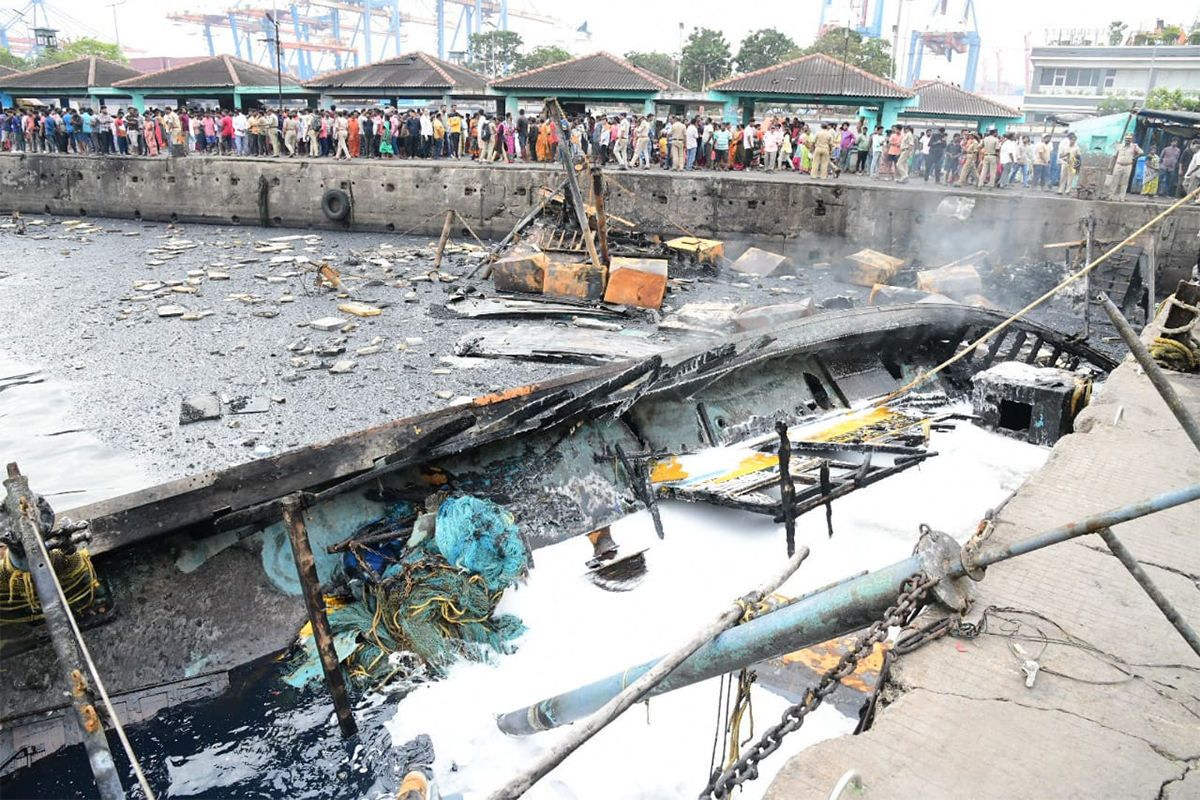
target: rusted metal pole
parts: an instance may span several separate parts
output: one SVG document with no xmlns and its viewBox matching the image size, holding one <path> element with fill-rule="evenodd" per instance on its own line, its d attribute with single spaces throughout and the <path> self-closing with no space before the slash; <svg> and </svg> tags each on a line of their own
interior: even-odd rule
<svg viewBox="0 0 1200 800">
<path fill-rule="evenodd" d="M 553 111 L 560 108 L 556 99 L 548 98 L 546 108 L 547 114 L 553 114 L 556 128 L 559 138 L 557 152 L 557 156 L 567 175 L 568 196 L 575 213 L 591 263 L 601 265 L 591 233 L 590 225 L 583 198 L 575 173 L 575 166 L 571 152 L 569 123 L 561 114 Z"/>
<path fill-rule="evenodd" d="M 21 554 L 32 577 L 34 586 L 52 644 L 66 680 L 90 766 L 101 797 L 105 800 L 124 799 L 125 795 L 85 674 L 84 665 L 67 617 L 70 612 L 60 599 L 56 574 L 40 543 L 44 533 L 40 526 L 37 504 L 26 477 L 21 474 L 16 463 L 8 463 L 4 485 L 7 491 L 6 504 L 8 515 L 20 538 Z"/>
<path fill-rule="evenodd" d="M 604 181 L 602 171 L 599 166 L 592 166 L 592 174 L 593 190 L 597 222 L 597 229 L 600 247 L 599 254 L 603 265 L 607 267 L 610 263 L 606 218 L 604 208 Z"/>
<path fill-rule="evenodd" d="M 1188 436 L 1194 446 L 1200 451 L 1200 425 L 1189 413 L 1163 371 L 1159 366 L 1128 322 L 1106 294 L 1102 293 L 1099 297 L 1101 303 L 1117 331 L 1135 359 L 1145 372 L 1147 377 L 1158 392 Z"/>
<path fill-rule="evenodd" d="M 1178 611 L 1157 586 L 1143 568 L 1132 553 L 1111 530 L 1106 529 L 1098 532 L 1113 554 L 1130 573 L 1171 624 L 1195 652 L 1200 656 L 1200 638 L 1195 631 L 1182 617 Z"/>
<path fill-rule="evenodd" d="M 1083 312 L 1084 316 L 1084 328 L 1083 335 L 1086 340 L 1090 335 L 1090 311 L 1092 294 L 1091 289 L 1091 271 L 1085 275 L 1085 300 Z M 1086 221 L 1085 242 L 1086 263 L 1091 264 L 1093 260 L 1093 244 L 1094 240 L 1095 216 L 1093 212 Z"/>
<path fill-rule="evenodd" d="M 451 208 L 447 208 L 445 212 L 445 218 L 443 227 L 437 247 L 433 267 L 435 270 L 439 269 L 443 258 L 445 248 L 449 238 L 450 230 L 455 211 Z"/>
<path fill-rule="evenodd" d="M 316 645 L 331 694 L 342 735 L 347 738 L 354 735 L 357 731 L 339 661 L 337 657 L 321 591 L 320 585 L 303 515 L 302 503 L 298 496 L 292 495 L 283 500 L 284 523 L 287 529 Z"/>
<path fill-rule="evenodd" d="M 781 439 L 778 452 L 778 465 L 780 477 L 781 509 L 785 526 L 787 553 L 790 558 L 795 553 L 795 491 L 794 482 L 790 471 L 791 447 L 787 424 L 781 420 L 776 422 L 776 431 Z"/>
</svg>

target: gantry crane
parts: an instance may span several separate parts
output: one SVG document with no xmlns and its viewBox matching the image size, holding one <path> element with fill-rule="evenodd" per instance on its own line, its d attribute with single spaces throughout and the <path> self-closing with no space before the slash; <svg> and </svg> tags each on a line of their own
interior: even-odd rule
<svg viewBox="0 0 1200 800">
<path fill-rule="evenodd" d="M 24 58 L 31 58 L 39 54 L 47 42 L 47 35 L 56 32 L 50 22 L 44 0 L 29 0 L 23 7 L 7 10 L 7 16 L 0 18 L 0 48 L 6 49 L 15 55 Z"/>
<path fill-rule="evenodd" d="M 224 13 L 174 13 L 167 16 L 174 21 L 202 26 L 210 55 L 221 52 L 214 38 L 214 31 L 230 31 L 235 56 L 276 66 L 276 22 L 284 61 L 283 68 L 304 81 L 318 73 L 360 65 L 360 52 L 366 63 L 402 54 L 402 26 L 412 24 L 436 26 L 438 57 L 446 58 L 449 50 L 466 51 L 470 36 L 482 32 L 485 23 L 507 31 L 509 16 L 561 27 L 562 22 L 557 18 L 509 8 L 508 0 L 435 0 L 436 17 L 417 16 L 400 10 L 400 0 L 293 0 L 281 3 L 277 12 L 262 7 L 262 1 L 242 0 Z M 447 4 L 461 7 L 447 48 Z"/>
<path fill-rule="evenodd" d="M 955 53 L 967 53 L 967 63 L 963 86 L 967 91 L 975 91 L 981 48 L 981 43 L 973 0 L 965 0 L 961 17 L 957 19 L 951 19 L 948 14 L 949 0 L 935 0 L 926 30 L 912 30 L 908 61 L 906 86 L 912 87 L 920 75 L 923 54 L 926 49 L 950 61 Z"/>
<path fill-rule="evenodd" d="M 851 27 L 860 34 L 869 38 L 879 38 L 882 34 L 884 0 L 851 0 L 847 3 L 842 3 L 842 10 L 848 14 L 845 27 Z M 829 29 L 844 27 L 840 24 L 835 23 L 827 23 L 827 13 L 834 4 L 836 0 L 822 0 L 818 35 L 824 35 Z M 858 23 L 851 26 L 851 22 Z"/>
</svg>

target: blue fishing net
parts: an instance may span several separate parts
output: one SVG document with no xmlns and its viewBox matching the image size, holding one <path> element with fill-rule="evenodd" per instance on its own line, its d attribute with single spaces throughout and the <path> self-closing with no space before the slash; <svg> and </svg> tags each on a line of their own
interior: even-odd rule
<svg viewBox="0 0 1200 800">
<path fill-rule="evenodd" d="M 493 654 L 510 652 L 524 627 L 518 617 L 493 613 L 505 590 L 525 576 L 528 566 L 527 553 L 512 515 L 496 503 L 465 495 L 444 499 L 437 512 L 435 534 L 408 548 L 414 507 L 406 504 L 390 508 L 387 515 L 360 528 L 354 538 L 377 538 L 381 533 L 396 532 L 395 539 L 352 547 L 344 562 L 350 588 L 359 602 L 334 609 L 328 614 L 340 655 L 349 669 L 351 680 L 361 687 L 373 687 L 396 678 L 441 677 L 456 660 L 488 661 Z M 315 647 L 308 641 L 295 661 L 287 682 L 300 686 L 320 675 Z M 356 646 L 346 657 L 343 652 L 352 642 Z"/>
</svg>

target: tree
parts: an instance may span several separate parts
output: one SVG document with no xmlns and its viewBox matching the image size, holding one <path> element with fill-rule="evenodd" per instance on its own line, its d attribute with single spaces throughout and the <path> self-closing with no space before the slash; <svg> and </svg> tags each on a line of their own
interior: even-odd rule
<svg viewBox="0 0 1200 800">
<path fill-rule="evenodd" d="M 0 66 L 8 67 L 20 70 L 27 68 L 29 64 L 26 60 L 14 54 L 6 48 L 0 48 Z"/>
<path fill-rule="evenodd" d="M 798 56 L 801 51 L 790 37 L 773 29 L 761 29 L 750 33 L 743 39 L 736 57 L 737 69 L 742 72 L 751 72 L 769 67 Z"/>
<path fill-rule="evenodd" d="M 881 39 L 870 39 L 848 28 L 837 28 L 829 30 L 804 51 L 805 55 L 822 53 L 886 79 L 890 79 L 892 64 L 888 41 Z"/>
<path fill-rule="evenodd" d="M 117 45 L 89 37 L 83 37 L 62 44 L 54 49 L 43 49 L 34 61 L 34 66 L 42 66 L 70 61 L 85 57 L 94 56 L 117 62 L 122 62 L 126 60 Z"/>
<path fill-rule="evenodd" d="M 569 60 L 573 57 L 571 53 L 562 47 L 554 45 L 542 45 L 534 48 L 528 53 L 518 58 L 514 66 L 514 70 L 520 72 L 534 69 Z"/>
<path fill-rule="evenodd" d="M 1161 110 L 1172 110 L 1193 111 L 1200 110 L 1200 99 L 1185 96 L 1181 90 L 1160 87 L 1152 90 L 1147 97 L 1144 106 L 1146 108 Z"/>
<path fill-rule="evenodd" d="M 682 83 L 690 89 L 701 90 L 709 83 L 729 76 L 731 58 L 730 46 L 721 32 L 706 28 L 693 28 L 682 51 Z"/>
<path fill-rule="evenodd" d="M 1106 115 L 1130 111 L 1131 106 L 1137 105 L 1127 97 L 1123 95 L 1111 95 L 1099 100 L 1097 104 L 1097 115 Z"/>
<path fill-rule="evenodd" d="M 471 35 L 469 42 L 469 66 L 479 72 L 495 77 L 507 72 L 509 67 L 517 63 L 521 57 L 522 39 L 518 32 L 495 30 Z"/>
<path fill-rule="evenodd" d="M 1108 37 L 1108 44 L 1111 46 L 1119 46 L 1125 41 L 1125 32 L 1129 26 L 1125 23 L 1119 20 L 1110 22 Z"/>
<path fill-rule="evenodd" d="M 668 80 L 676 81 L 676 62 L 670 55 L 658 52 L 641 53 L 637 52 L 627 52 L 624 58 L 635 66 Z"/>
</svg>

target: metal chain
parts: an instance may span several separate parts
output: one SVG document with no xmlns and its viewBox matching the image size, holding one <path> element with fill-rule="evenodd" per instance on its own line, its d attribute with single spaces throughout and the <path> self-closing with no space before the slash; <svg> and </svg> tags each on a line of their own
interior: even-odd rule
<svg viewBox="0 0 1200 800">
<path fill-rule="evenodd" d="M 727 799 L 734 788 L 758 777 L 758 764 L 779 749 L 784 738 L 802 726 L 807 715 L 816 709 L 837 687 L 841 681 L 853 673 L 860 659 L 876 644 L 887 638 L 889 628 L 905 626 L 924 605 L 924 600 L 929 591 L 938 581 L 918 572 L 905 581 L 894 605 L 888 608 L 883 617 L 871 625 L 837 664 L 825 673 L 815 688 L 809 689 L 804 700 L 785 711 L 780 722 L 765 732 L 758 742 L 730 768 L 719 774 L 714 771 L 709 783 L 699 796 L 703 800 L 714 798 L 721 800 Z"/>
</svg>

